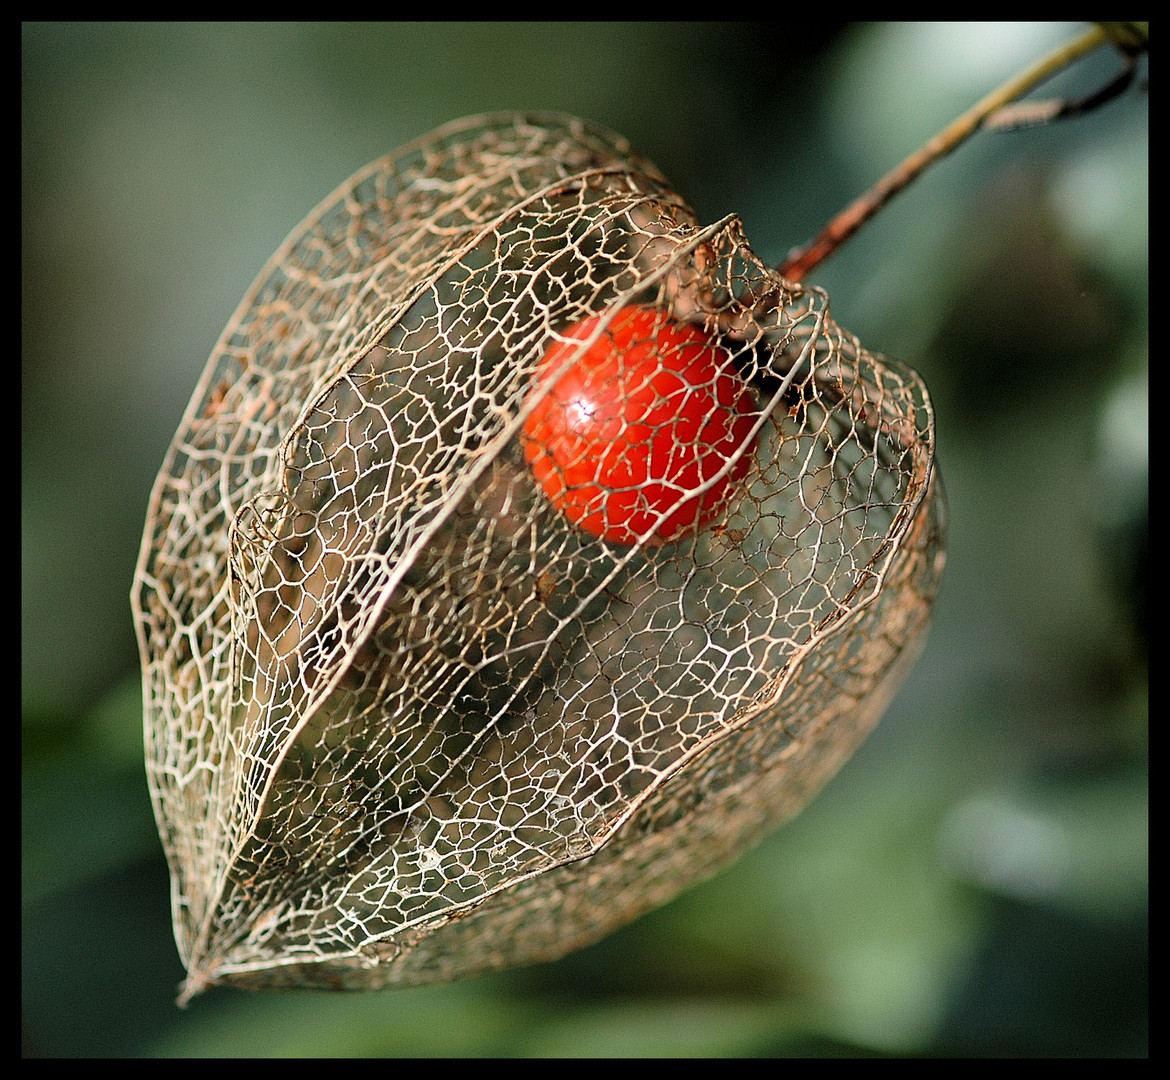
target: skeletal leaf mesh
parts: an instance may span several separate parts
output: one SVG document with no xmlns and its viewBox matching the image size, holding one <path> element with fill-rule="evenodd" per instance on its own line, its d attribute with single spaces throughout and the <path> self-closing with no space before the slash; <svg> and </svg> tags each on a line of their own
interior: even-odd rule
<svg viewBox="0 0 1170 1080">
<path fill-rule="evenodd" d="M 557 956 L 596 939 L 722 865 L 809 800 L 871 729 L 917 650 L 942 565 L 942 499 L 932 478 L 934 428 L 929 398 L 914 372 L 868 353 L 830 319 L 824 294 L 787 283 L 755 258 L 733 217 L 703 229 L 657 171 L 612 134 L 568 117 L 495 116 L 458 122 L 372 164 L 331 195 L 274 255 L 222 335 L 173 442 L 154 490 L 133 595 L 144 672 L 148 782 L 171 871 L 173 918 L 190 996 L 213 984 L 359 989 L 432 982 Z M 541 359 L 581 318 L 646 304 L 718 335 L 757 404 L 749 470 L 717 517 L 666 543 L 615 544 L 573 526 L 534 481 L 520 445 Z"/>
</svg>

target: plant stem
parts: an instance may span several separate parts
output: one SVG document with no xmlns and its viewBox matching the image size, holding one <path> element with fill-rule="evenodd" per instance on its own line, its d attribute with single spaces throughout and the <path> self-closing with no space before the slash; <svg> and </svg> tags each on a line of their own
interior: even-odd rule
<svg viewBox="0 0 1170 1080">
<path fill-rule="evenodd" d="M 950 154 L 977 131 L 1000 109 L 1016 100 L 1084 55 L 1110 40 L 1105 30 L 1096 25 L 1079 36 L 1067 42 L 993 91 L 904 160 L 853 203 L 840 213 L 806 246 L 794 250 L 778 269 L 782 276 L 793 282 L 800 282 L 931 164 Z"/>
</svg>

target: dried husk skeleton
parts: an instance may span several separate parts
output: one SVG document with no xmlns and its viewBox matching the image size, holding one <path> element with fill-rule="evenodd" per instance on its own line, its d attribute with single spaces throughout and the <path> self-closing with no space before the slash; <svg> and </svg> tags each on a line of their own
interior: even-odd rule
<svg viewBox="0 0 1170 1080">
<path fill-rule="evenodd" d="M 824 294 L 788 283 L 754 257 L 733 217 L 703 229 L 658 171 L 613 134 L 567 117 L 491 116 L 455 123 L 370 165 L 328 198 L 271 259 L 220 339 L 171 447 L 153 494 L 133 595 L 144 668 L 148 781 L 172 876 L 173 920 L 190 996 L 211 985 L 361 989 L 431 982 L 554 957 L 594 940 L 710 873 L 807 802 L 868 733 L 918 650 L 942 564 L 942 501 L 933 475 L 934 423 L 925 387 L 911 370 L 872 355 L 831 320 Z M 636 302 L 717 329 L 759 402 L 749 475 L 715 524 L 660 546 L 608 544 L 571 526 L 536 488 L 517 445 L 539 359 L 568 324 Z"/>
</svg>

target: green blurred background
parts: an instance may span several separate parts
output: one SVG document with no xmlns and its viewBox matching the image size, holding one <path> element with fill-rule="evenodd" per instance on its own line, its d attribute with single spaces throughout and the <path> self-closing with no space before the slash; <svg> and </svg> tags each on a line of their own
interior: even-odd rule
<svg viewBox="0 0 1170 1080">
<path fill-rule="evenodd" d="M 26 1056 L 379 1055 L 1144 1055 L 1147 1011 L 1147 100 L 1138 92 L 1087 117 L 1045 129 L 980 137 L 933 170 L 813 277 L 832 294 L 835 316 L 870 345 L 919 367 L 935 395 L 950 510 L 950 560 L 928 648 L 877 733 L 806 813 L 723 874 L 587 951 L 555 963 L 443 987 L 356 996 L 212 992 L 182 1012 L 173 1005 L 181 970 L 170 933 L 167 878 L 143 780 L 137 658 L 127 599 L 151 482 L 212 345 L 257 271 L 291 228 L 344 177 L 387 150 L 459 115 L 499 109 L 564 109 L 616 128 L 662 168 L 706 222 L 737 211 L 756 250 L 772 264 L 941 125 L 1081 24 L 24 24 L 22 32 L 22 983 Z M 1117 65 L 1101 54 L 1051 85 L 1052 92 L 1093 90 Z"/>
</svg>

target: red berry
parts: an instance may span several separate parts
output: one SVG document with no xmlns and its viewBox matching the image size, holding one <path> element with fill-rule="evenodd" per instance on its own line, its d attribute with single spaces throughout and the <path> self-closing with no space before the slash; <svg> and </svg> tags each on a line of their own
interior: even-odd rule
<svg viewBox="0 0 1170 1080">
<path fill-rule="evenodd" d="M 574 525 L 611 543 L 632 544 L 644 535 L 649 545 L 672 541 L 691 528 L 706 526 L 724 507 L 734 485 L 743 478 L 750 464 L 750 449 L 703 496 L 686 497 L 717 474 L 751 435 L 756 415 L 753 395 L 732 365 L 728 351 L 700 326 L 672 321 L 664 311 L 649 307 L 622 308 L 596 342 L 558 379 L 527 418 L 522 434 L 525 456 L 546 496 Z M 582 342 L 595 332 L 601 317 L 593 316 L 575 323 L 564 332 L 568 340 L 550 346 L 535 374 L 536 393 L 562 368 Z"/>
</svg>

